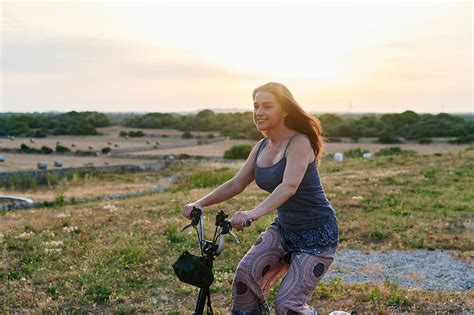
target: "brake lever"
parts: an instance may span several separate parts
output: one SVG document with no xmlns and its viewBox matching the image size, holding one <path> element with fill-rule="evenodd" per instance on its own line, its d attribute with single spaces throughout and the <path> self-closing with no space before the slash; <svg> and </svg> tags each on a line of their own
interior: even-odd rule
<svg viewBox="0 0 474 315">
<path fill-rule="evenodd" d="M 193 225 L 191 222 L 190 224 L 186 225 L 181 231 L 181 233 L 185 231 L 187 229 L 194 226 Z"/>
<path fill-rule="evenodd" d="M 235 243 L 240 244 L 240 242 L 237 236 L 231 231 L 229 231 L 229 233 L 234 239 Z"/>
</svg>

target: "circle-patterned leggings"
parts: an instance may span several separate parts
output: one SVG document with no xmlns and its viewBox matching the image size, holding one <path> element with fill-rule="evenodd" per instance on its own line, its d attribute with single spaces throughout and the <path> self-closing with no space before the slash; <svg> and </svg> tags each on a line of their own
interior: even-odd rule
<svg viewBox="0 0 474 315">
<path fill-rule="evenodd" d="M 314 290 L 334 260 L 334 256 L 330 254 L 326 256 L 315 256 L 307 253 L 291 254 L 291 263 L 286 262 L 286 253 L 281 244 L 282 239 L 278 230 L 270 225 L 260 236 L 238 265 L 233 282 L 232 289 L 233 302 L 232 307 L 232 314 L 269 314 L 268 306 L 265 301 L 272 286 L 284 275 L 284 278 L 275 297 L 274 305 L 277 315 L 284 314 L 316 314 L 315 309 L 307 304 Z"/>
</svg>

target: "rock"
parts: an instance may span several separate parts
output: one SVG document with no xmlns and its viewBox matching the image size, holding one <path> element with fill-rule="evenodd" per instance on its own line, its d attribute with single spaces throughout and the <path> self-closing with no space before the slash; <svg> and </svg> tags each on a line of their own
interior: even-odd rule
<svg viewBox="0 0 474 315">
<path fill-rule="evenodd" d="M 48 165 L 48 163 L 44 161 L 41 161 L 37 163 L 37 168 L 40 169 L 47 169 Z"/>
<path fill-rule="evenodd" d="M 339 152 L 336 152 L 334 155 L 334 160 L 337 161 L 342 161 L 343 159 L 343 153 Z"/>
<path fill-rule="evenodd" d="M 62 167 L 63 166 L 63 162 L 60 160 L 55 160 L 54 165 L 56 167 Z"/>
</svg>

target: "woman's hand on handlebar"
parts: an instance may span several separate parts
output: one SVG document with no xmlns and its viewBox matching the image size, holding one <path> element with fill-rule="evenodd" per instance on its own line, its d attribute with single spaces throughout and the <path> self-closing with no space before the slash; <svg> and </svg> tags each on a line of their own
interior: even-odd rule
<svg viewBox="0 0 474 315">
<path fill-rule="evenodd" d="M 186 218 L 191 219 L 191 213 L 194 207 L 200 208 L 202 211 L 202 206 L 200 204 L 196 203 L 191 203 L 184 205 L 183 209 L 183 213 L 182 213 Z"/>
<path fill-rule="evenodd" d="M 230 221 L 232 225 L 232 227 L 238 231 L 243 231 L 245 226 L 245 224 L 248 220 L 253 221 L 255 220 L 254 216 L 252 215 L 252 211 L 236 211 Z"/>
</svg>

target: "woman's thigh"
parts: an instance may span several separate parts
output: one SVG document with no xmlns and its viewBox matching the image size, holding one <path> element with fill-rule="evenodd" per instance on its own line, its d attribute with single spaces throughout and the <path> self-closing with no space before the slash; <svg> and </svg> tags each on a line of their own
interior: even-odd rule
<svg viewBox="0 0 474 315">
<path fill-rule="evenodd" d="M 275 227 L 269 226 L 266 231 L 261 234 L 254 245 L 250 249 L 239 263 L 234 280 L 233 291 L 234 297 L 240 296 L 240 300 L 251 297 L 247 295 L 249 294 L 260 300 L 265 299 L 272 285 L 285 274 L 288 269 L 288 265 L 283 260 L 285 253 L 281 244 L 281 237 L 278 231 Z"/>
<path fill-rule="evenodd" d="M 287 314 L 290 310 L 302 314 L 313 314 L 313 308 L 307 304 L 311 297 L 317 285 L 326 273 L 334 260 L 334 256 L 330 255 L 323 257 L 303 253 L 292 255 L 291 264 L 287 273 L 277 293 L 275 300 L 275 307 L 278 314 Z"/>
</svg>

